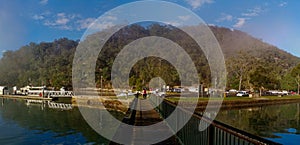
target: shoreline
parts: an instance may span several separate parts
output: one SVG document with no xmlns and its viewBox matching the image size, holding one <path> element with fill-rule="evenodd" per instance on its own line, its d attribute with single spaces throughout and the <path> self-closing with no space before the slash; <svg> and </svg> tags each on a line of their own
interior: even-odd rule
<svg viewBox="0 0 300 145">
<path fill-rule="evenodd" d="M 105 100 L 99 100 L 99 98 L 89 97 L 84 98 L 73 96 L 71 97 L 73 98 L 68 98 L 73 107 L 85 107 L 89 108 L 102 109 L 113 110 L 124 113 L 126 112 L 129 104 L 129 102 L 123 102 L 121 103 L 120 101 L 111 99 Z M 46 98 L 35 96 L 30 96 L 12 95 L 0 95 L 0 98 L 13 99 L 32 100 L 51 101 L 56 101 L 52 98 Z"/>
<path fill-rule="evenodd" d="M 296 103 L 300 103 L 300 96 L 296 96 L 293 98 L 295 96 L 290 96 L 286 97 L 287 96 L 280 97 L 270 96 L 271 98 L 266 97 L 256 98 L 226 98 L 222 101 L 222 105 L 220 109 L 220 110 L 239 109 L 255 107 L 259 107 L 273 105 L 285 104 Z M 75 106 L 79 106 L 80 103 L 81 105 L 82 106 L 86 106 L 82 104 L 85 104 L 90 107 L 91 107 L 100 105 L 96 102 L 100 101 L 96 98 L 81 98 L 75 96 L 71 98 L 71 103 Z M 202 99 L 204 98 L 199 98 L 199 100 L 194 100 L 197 98 L 185 98 L 187 99 L 182 101 L 182 102 L 187 110 L 190 103 L 191 105 L 191 101 L 198 101 L 197 104 L 196 111 L 203 111 L 207 109 L 207 105 L 209 100 L 208 98 Z M 9 95 L 0 95 L 1 98 L 22 99 L 29 99 L 36 100 L 51 101 L 54 99 L 52 98 L 44 98 L 36 96 L 31 96 Z M 126 105 L 128 107 L 127 101 L 125 104 L 119 102 L 115 100 L 108 100 L 104 101 L 102 100 L 104 104 L 109 106 L 110 109 L 115 108 L 115 109 L 124 111 Z M 164 99 L 167 101 L 173 104 L 177 104 L 178 100 L 178 98 L 173 98 L 170 96 Z M 211 101 L 212 105 L 214 104 L 214 101 L 216 105 L 220 103 L 218 100 L 212 100 Z M 90 99 L 91 103 L 92 104 L 84 103 Z M 216 108 L 214 106 L 210 106 L 211 110 L 212 109 Z"/>
<path fill-rule="evenodd" d="M 237 98 L 231 99 L 230 97 L 227 101 L 225 98 L 222 102 L 222 107 L 221 105 L 220 110 L 240 109 L 244 109 L 254 107 L 260 107 L 272 105 L 288 104 L 295 103 L 300 103 L 300 96 L 296 96 L 295 98 L 291 98 L 294 96 L 285 97 L 287 96 L 282 97 L 268 96 L 270 97 L 252 98 L 241 98 L 235 99 Z M 201 112 L 207 109 L 208 99 L 204 100 L 201 98 L 200 98 L 197 103 L 197 106 L 195 110 Z M 195 99 L 187 98 L 187 100 L 183 100 L 182 103 L 185 107 L 183 108 L 189 109 L 189 107 L 188 107 L 191 103 L 191 101 L 196 101 Z M 211 102 L 210 102 L 212 106 L 209 107 L 209 109 L 213 109 L 217 107 L 212 105 L 215 105 L 213 104 L 219 105 L 220 101 L 216 100 L 211 100 Z M 177 99 L 173 100 L 172 97 L 169 97 L 165 100 L 169 102 L 177 105 L 178 100 Z"/>
<path fill-rule="evenodd" d="M 19 99 L 28 99 L 37 100 L 41 100 L 50 101 L 54 99 L 50 98 L 46 98 L 35 96 L 28 96 L 14 95 L 0 95 L 0 97 L 4 98 Z"/>
<path fill-rule="evenodd" d="M 259 107 L 275 105 L 279 105 L 295 103 L 300 103 L 300 99 L 278 99 L 276 100 L 260 100 L 242 101 L 226 101 L 222 102 L 222 106 L 221 106 L 220 110 L 240 109 L 243 109 L 255 107 Z M 200 104 L 199 101 L 196 110 L 199 111 L 204 111 L 206 108 L 207 102 L 205 103 L 201 102 Z"/>
</svg>

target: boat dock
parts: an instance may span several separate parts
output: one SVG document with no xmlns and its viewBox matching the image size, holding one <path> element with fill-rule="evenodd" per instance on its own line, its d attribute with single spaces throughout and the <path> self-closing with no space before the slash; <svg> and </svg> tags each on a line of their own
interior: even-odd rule
<svg viewBox="0 0 300 145">
<path fill-rule="evenodd" d="M 176 111 L 177 117 L 175 120 L 175 124 L 169 124 L 163 120 L 171 114 L 177 106 L 174 104 L 165 100 L 160 103 L 155 109 L 151 109 L 154 104 L 159 104 L 154 102 L 160 102 L 160 97 L 154 97 L 151 99 L 136 99 L 132 111 L 131 116 L 123 122 L 137 127 L 125 133 L 121 131 L 124 126 L 120 125 L 119 128 L 114 137 L 113 140 L 117 139 L 121 137 L 126 139 L 124 144 L 156 144 L 161 145 L 170 144 L 187 144 L 208 145 L 212 144 L 223 145 L 276 145 L 280 144 L 248 133 L 233 127 L 217 121 L 206 117 L 196 113 L 191 112 L 182 108 L 180 108 Z M 173 132 L 172 128 L 179 128 L 178 124 L 184 120 L 182 119 L 188 115 L 191 115 L 191 117 L 187 123 L 177 132 Z M 163 122 L 167 124 L 159 128 L 145 129 L 138 127 L 141 126 L 146 127 L 160 122 Z M 156 142 L 159 140 L 155 140 L 169 133 L 173 134 L 169 138 L 161 142 Z M 203 124 L 208 127 L 204 130 L 199 130 L 201 120 Z M 118 143 L 116 143 L 112 142 L 109 144 L 114 145 Z"/>
<path fill-rule="evenodd" d="M 158 122 L 162 122 L 164 120 L 160 115 L 154 108 L 153 110 L 153 106 L 149 99 L 138 99 L 137 108 L 135 109 L 140 110 L 136 112 L 135 121 L 134 125 L 137 126 L 146 126 L 158 123 Z M 166 134 L 173 134 L 173 131 L 169 128 L 167 124 L 166 123 L 163 127 L 158 130 L 148 130 L 138 129 L 134 130 L 133 135 L 132 144 L 141 144 L 139 145 L 150 144 L 152 141 L 153 143 L 153 138 L 159 138 L 159 136 Z M 171 136 L 170 138 L 162 142 L 156 144 L 166 145 L 169 144 L 175 145 L 173 144 L 179 144 L 178 141 L 175 136 Z M 140 134 L 151 134 L 152 137 L 147 140 L 140 138 Z M 148 110 L 146 111 L 140 111 L 142 110 Z"/>
<path fill-rule="evenodd" d="M 53 99 L 54 98 L 46 98 L 35 96 L 29 96 L 15 95 L 0 95 L 0 97 L 7 98 L 23 99 L 27 99 L 38 100 L 42 100 L 49 101 Z"/>
<path fill-rule="evenodd" d="M 154 107 L 153 109 L 153 105 L 149 99 L 136 99 L 135 106 L 133 111 L 131 117 L 124 121 L 125 120 L 122 121 L 135 126 L 147 126 L 155 124 L 163 121 L 164 120 L 159 113 Z M 161 137 L 162 136 L 170 134 L 173 134 L 173 132 L 166 123 L 163 125 L 158 129 L 145 129 L 137 127 L 133 129 L 130 133 L 125 135 L 122 131 L 117 131 L 117 132 L 114 137 L 118 138 L 122 137 L 127 139 L 127 143 L 125 144 L 143 145 L 148 144 L 153 144 L 153 142 L 156 142 L 156 139 Z M 175 135 L 174 135 L 163 141 L 161 142 L 155 144 L 157 145 L 173 145 L 180 144 L 178 140 Z M 111 141 L 110 145 L 117 145 L 117 143 Z M 149 138 L 145 138 L 145 136 L 150 136 Z M 118 128 L 122 128 L 122 124 L 121 126 Z"/>
</svg>

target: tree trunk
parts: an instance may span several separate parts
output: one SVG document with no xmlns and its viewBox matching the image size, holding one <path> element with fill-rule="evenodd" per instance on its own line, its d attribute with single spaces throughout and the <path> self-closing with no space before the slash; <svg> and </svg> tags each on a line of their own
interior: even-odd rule
<svg viewBox="0 0 300 145">
<path fill-rule="evenodd" d="M 297 91 L 298 96 L 299 95 L 299 91 L 300 85 L 299 78 L 300 78 L 298 73 L 296 80 L 298 86 Z"/>
<path fill-rule="evenodd" d="M 239 89 L 237 90 L 241 90 L 242 78 L 242 74 L 239 79 Z"/>
<path fill-rule="evenodd" d="M 259 97 L 263 96 L 262 95 L 262 88 L 260 86 L 259 91 Z"/>
<path fill-rule="evenodd" d="M 297 91 L 298 96 L 299 94 L 300 84 L 298 83 L 297 84 L 298 86 Z"/>
</svg>

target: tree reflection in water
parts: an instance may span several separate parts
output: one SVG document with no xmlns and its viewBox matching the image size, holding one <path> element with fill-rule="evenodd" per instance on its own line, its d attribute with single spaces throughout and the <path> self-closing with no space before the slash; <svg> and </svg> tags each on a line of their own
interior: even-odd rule
<svg viewBox="0 0 300 145">
<path fill-rule="evenodd" d="M 299 136 L 300 130 L 300 103 L 293 103 L 291 104 L 274 105 L 268 106 L 264 106 L 252 108 L 241 109 L 225 110 L 219 112 L 217 119 L 218 120 L 234 127 L 265 138 L 269 138 L 271 140 L 278 141 L 285 144 L 291 141 L 293 135 L 293 142 L 295 142 L 294 138 L 295 139 L 300 140 L 300 134 Z"/>
<path fill-rule="evenodd" d="M 0 128 L 1 126 L 0 135 L 0 144 L 12 143 L 13 144 L 62 144 L 73 144 L 77 143 L 85 144 L 83 143 L 107 144 L 110 142 L 99 135 L 92 129 L 89 126 L 81 115 L 79 110 L 76 106 L 69 110 L 55 109 L 49 108 L 44 104 L 34 104 L 26 105 L 25 100 L 14 99 L 10 99 L 0 98 L 1 105 L 0 106 Z"/>
</svg>

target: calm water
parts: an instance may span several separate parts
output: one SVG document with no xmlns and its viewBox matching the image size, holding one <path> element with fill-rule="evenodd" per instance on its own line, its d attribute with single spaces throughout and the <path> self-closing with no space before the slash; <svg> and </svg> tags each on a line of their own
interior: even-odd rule
<svg viewBox="0 0 300 145">
<path fill-rule="evenodd" d="M 107 144 L 110 142 L 99 135 L 89 127 L 89 125 L 85 121 L 76 107 L 70 110 L 56 109 L 50 108 L 44 104 L 29 104 L 24 101 L 26 100 L 12 99 L 8 99 L 0 98 L 0 145 L 11 144 L 20 144 L 24 145 L 29 144 L 72 144 Z"/>
<path fill-rule="evenodd" d="M 24 101 L 26 100 L 0 98 L 0 144 L 57 144 L 107 144 L 110 142 L 99 135 L 92 129 L 88 125 L 79 112 L 78 108 L 74 107 L 70 110 L 57 109 L 51 108 L 45 104 L 29 104 Z M 217 119 L 225 123 L 259 136 L 287 145 L 298 145 L 300 141 L 300 104 L 294 103 L 296 104 L 286 104 L 252 108 L 221 111 L 218 115 Z"/>
<path fill-rule="evenodd" d="M 268 139 L 277 142 L 288 145 L 298 145 L 300 142 L 300 103 L 294 103 L 292 104 L 275 105 L 269 106 L 259 107 L 244 109 L 228 110 L 219 112 L 217 119 L 218 120 L 225 123 L 240 129 L 248 132 Z"/>
</svg>

